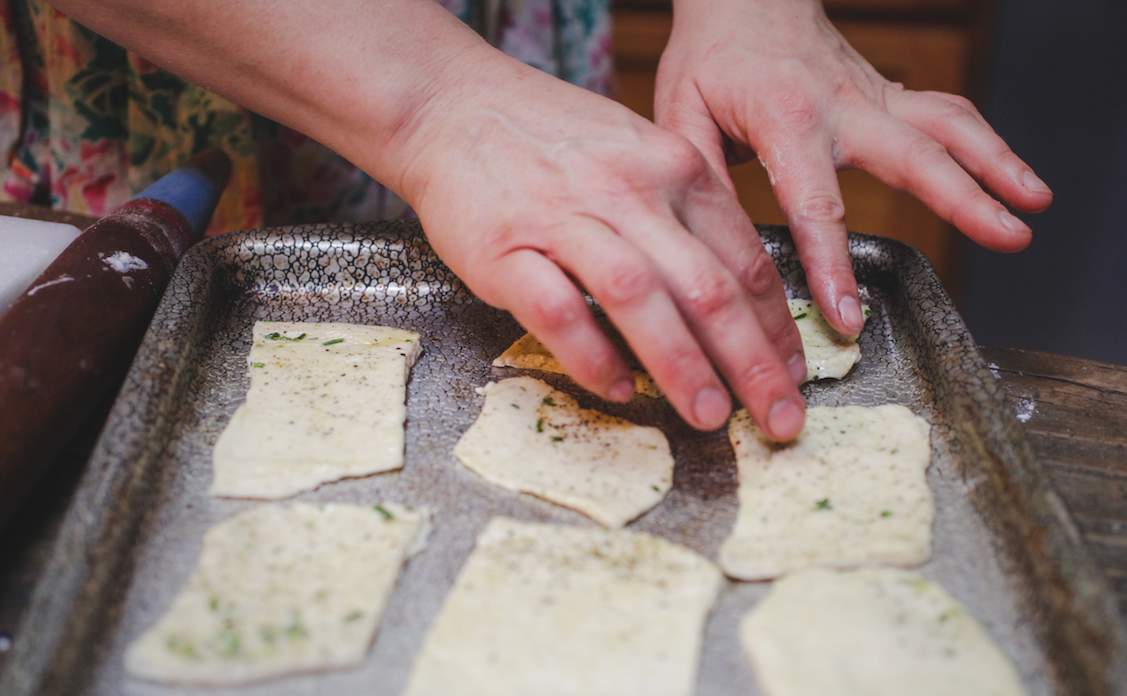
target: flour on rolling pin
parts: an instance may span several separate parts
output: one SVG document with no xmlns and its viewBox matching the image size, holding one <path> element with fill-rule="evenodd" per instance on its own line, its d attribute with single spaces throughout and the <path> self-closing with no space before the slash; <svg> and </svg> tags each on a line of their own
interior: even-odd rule
<svg viewBox="0 0 1127 696">
<path fill-rule="evenodd" d="M 124 251 L 117 251 L 110 254 L 100 253 L 99 257 L 107 268 L 122 274 L 122 280 L 126 287 L 132 289 L 133 285 L 133 279 L 126 274 L 135 271 L 140 271 L 148 269 L 149 265 L 144 260 Z"/>
</svg>

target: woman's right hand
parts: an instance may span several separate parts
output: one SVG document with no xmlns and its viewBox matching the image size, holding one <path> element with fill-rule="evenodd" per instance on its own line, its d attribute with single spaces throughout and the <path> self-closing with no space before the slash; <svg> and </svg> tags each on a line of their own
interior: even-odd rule
<svg viewBox="0 0 1127 696">
<path fill-rule="evenodd" d="M 723 426 L 732 408 L 725 381 L 770 437 L 784 441 L 797 435 L 804 421 L 804 404 L 796 386 L 806 374 L 801 342 L 787 307 L 782 282 L 745 212 L 696 148 L 682 137 L 659 128 L 620 105 L 516 62 L 482 43 L 445 65 L 427 97 L 389 144 L 399 175 L 392 184 L 416 210 L 436 252 L 484 302 L 509 311 L 548 347 L 578 383 L 611 401 L 627 401 L 634 390 L 630 368 L 595 321 L 579 289 L 584 288 L 598 301 L 678 412 L 695 428 L 710 430 Z"/>
</svg>

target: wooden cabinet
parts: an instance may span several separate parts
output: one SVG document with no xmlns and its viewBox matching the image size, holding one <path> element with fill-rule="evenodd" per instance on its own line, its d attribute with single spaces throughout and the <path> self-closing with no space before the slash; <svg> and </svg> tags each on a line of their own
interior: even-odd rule
<svg viewBox="0 0 1127 696">
<path fill-rule="evenodd" d="M 974 96 L 972 88 L 978 41 L 985 14 L 985 4 L 968 0 L 833 0 L 825 3 L 832 19 L 852 45 L 884 75 L 913 89 L 936 90 Z M 894 237 L 926 252 L 948 287 L 957 292 L 959 260 L 956 232 L 908 194 L 894 191 L 864 172 L 846 171 L 840 175 L 849 229 Z M 657 64 L 670 30 L 672 17 L 669 2 L 638 0 L 616 4 L 614 33 L 618 99 L 649 119 L 653 117 L 653 83 Z M 785 223 L 771 191 L 764 170 L 754 161 L 731 169 L 741 201 L 757 223 Z"/>
</svg>

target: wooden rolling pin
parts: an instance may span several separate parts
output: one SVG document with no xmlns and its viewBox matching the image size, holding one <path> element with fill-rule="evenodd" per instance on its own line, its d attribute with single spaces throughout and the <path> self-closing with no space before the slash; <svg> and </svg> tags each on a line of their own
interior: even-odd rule
<svg viewBox="0 0 1127 696">
<path fill-rule="evenodd" d="M 229 175 L 230 163 L 224 154 L 214 149 L 197 156 L 86 229 L 43 272 L 0 319 L 0 526 L 5 522 L 99 402 L 120 384 L 181 254 L 202 235 Z"/>
</svg>

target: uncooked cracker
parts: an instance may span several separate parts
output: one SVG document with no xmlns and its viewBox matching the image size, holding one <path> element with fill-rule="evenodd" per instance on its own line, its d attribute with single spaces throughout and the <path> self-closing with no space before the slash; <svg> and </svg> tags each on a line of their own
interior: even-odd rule
<svg viewBox="0 0 1127 696">
<path fill-rule="evenodd" d="M 526 333 L 518 339 L 493 361 L 492 366 L 518 368 L 558 374 L 567 374 L 560 363 L 536 337 Z M 646 397 L 655 398 L 661 397 L 661 392 L 651 377 L 645 371 L 633 370 L 635 393 Z"/>
<path fill-rule="evenodd" d="M 767 595 L 742 621 L 741 638 L 755 668 L 756 679 L 767 696 L 904 696 L 947 696 L 954 694 L 993 696 L 1019 696 L 1025 692 L 1011 663 L 964 606 L 937 585 L 912 572 L 887 568 L 842 572 L 811 570 L 789 575 L 776 582 Z"/>
<path fill-rule="evenodd" d="M 807 372 L 806 381 L 813 381 L 823 379 L 839 379 L 845 376 L 860 359 L 861 353 L 857 341 L 840 336 L 827 322 L 814 303 L 809 300 L 799 299 L 788 299 L 788 306 L 799 331 L 805 356 Z M 865 305 L 863 312 L 868 316 L 869 308 Z"/>
<path fill-rule="evenodd" d="M 800 333 L 806 361 L 807 374 L 806 381 L 832 378 L 839 379 L 845 376 L 860 359 L 860 349 L 856 341 L 841 336 L 831 327 L 810 300 L 790 299 L 788 305 Z M 525 333 L 492 362 L 493 366 L 525 369 L 560 374 L 567 374 L 561 364 L 541 342 L 532 335 Z M 662 393 L 650 375 L 644 371 L 635 369 L 634 374 L 635 392 L 645 397 L 660 398 Z M 865 305 L 864 310 L 866 317 L 870 309 Z"/>
<path fill-rule="evenodd" d="M 406 696 L 564 696 L 621 696 L 628 693 L 655 696 L 687 696 L 693 692 L 704 623 L 723 580 L 711 562 L 685 548 L 653 536 L 623 531 L 528 523 L 498 517 L 488 525 L 458 577 L 413 666 Z"/>
<path fill-rule="evenodd" d="M 221 522 L 207 532 L 196 568 L 167 611 L 128 648 L 125 667 L 131 675 L 149 680 L 182 684 L 232 685 L 299 672 L 353 666 L 363 661 L 404 560 L 421 544 L 427 522 L 422 514 L 393 505 L 362 506 L 331 503 L 319 506 L 300 503 L 289 506 L 262 505 Z"/>
<path fill-rule="evenodd" d="M 925 474 L 930 459 L 929 424 L 901 405 L 814 407 L 807 410 L 805 429 L 794 442 L 782 446 L 767 441 L 745 410 L 738 411 L 729 425 L 729 436 L 735 451 L 739 476 L 739 511 L 733 531 L 720 549 L 720 562 L 728 576 L 749 580 L 771 578 L 787 572 L 815 566 L 846 567 L 875 563 L 912 566 L 929 559 L 934 505 Z"/>
<path fill-rule="evenodd" d="M 416 333 L 388 327 L 332 323 L 292 323 L 259 321 L 254 325 L 252 346 L 248 359 L 250 386 L 245 403 L 238 408 L 214 448 L 212 495 L 231 497 L 283 498 L 331 481 L 400 469 L 403 462 L 406 379 L 421 349 Z"/>
<path fill-rule="evenodd" d="M 580 408 L 572 397 L 530 377 L 515 377 L 484 386 L 485 402 L 477 420 L 458 442 L 454 452 L 463 464 L 491 482 L 513 490 L 529 493 L 578 511 L 609 527 L 621 527 L 660 502 L 672 485 L 674 462 L 666 437 L 656 428 L 646 427 L 593 410 Z"/>
</svg>

